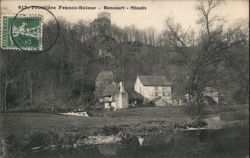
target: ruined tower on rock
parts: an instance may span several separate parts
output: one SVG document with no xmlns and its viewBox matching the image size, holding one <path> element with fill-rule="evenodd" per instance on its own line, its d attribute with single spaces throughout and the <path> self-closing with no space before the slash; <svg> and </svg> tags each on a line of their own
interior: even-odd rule
<svg viewBox="0 0 250 158">
<path fill-rule="evenodd" d="M 93 36 L 104 35 L 109 36 L 111 33 L 111 17 L 110 13 L 106 12 L 102 12 L 98 14 L 96 19 L 91 23 L 92 35 Z"/>
</svg>

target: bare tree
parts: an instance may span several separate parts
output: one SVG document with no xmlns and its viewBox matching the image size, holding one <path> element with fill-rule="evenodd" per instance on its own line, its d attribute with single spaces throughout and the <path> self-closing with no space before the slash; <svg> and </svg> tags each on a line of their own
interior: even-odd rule
<svg viewBox="0 0 250 158">
<path fill-rule="evenodd" d="M 155 33 L 156 35 L 155 31 L 156 32 L 154 28 L 152 27 L 150 27 L 146 29 L 146 33 L 148 42 L 148 44 L 153 45 L 155 45 L 156 41 L 155 43 Z"/>
<path fill-rule="evenodd" d="M 214 10 L 220 5 L 221 1 L 219 0 L 200 0 L 196 8 L 200 16 L 198 22 L 201 26 L 199 36 L 194 39 L 194 32 L 189 29 L 185 31 L 180 24 L 176 24 L 171 18 L 167 19 L 166 24 L 167 29 L 165 33 L 167 38 L 168 43 L 178 52 L 184 56 L 189 62 L 187 64 L 190 70 L 186 87 L 189 102 L 193 110 L 193 115 L 198 117 L 201 113 L 201 108 L 203 104 L 202 88 L 203 88 L 200 82 L 202 75 L 207 67 L 211 65 L 229 59 L 227 58 L 228 50 L 231 48 L 246 42 L 246 33 L 237 33 L 236 30 L 230 29 L 232 30 L 225 31 L 223 24 L 224 20 L 216 15 L 214 15 Z"/>
<path fill-rule="evenodd" d="M 1 79 L 3 82 L 1 90 L 2 100 L 2 111 L 5 112 L 8 110 L 7 103 L 7 99 L 8 87 L 13 84 L 13 83 L 15 80 L 15 72 L 14 72 L 18 64 L 17 64 L 13 62 L 9 62 L 9 58 L 8 58 L 5 54 L 0 57 L 3 57 L 3 68 L 1 68 L 1 71 L 2 75 L 1 73 L 2 78 Z"/>
</svg>

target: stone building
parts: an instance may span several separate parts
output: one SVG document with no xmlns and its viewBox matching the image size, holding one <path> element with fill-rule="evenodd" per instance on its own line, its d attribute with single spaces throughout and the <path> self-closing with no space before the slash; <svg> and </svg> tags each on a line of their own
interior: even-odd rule
<svg viewBox="0 0 250 158">
<path fill-rule="evenodd" d="M 106 86 L 102 92 L 100 97 L 99 100 L 100 103 L 103 104 L 105 109 L 113 109 L 115 110 L 124 108 L 128 108 L 128 94 L 124 87 L 124 86 L 123 82 L 118 83 L 120 84 L 113 83 Z"/>
<path fill-rule="evenodd" d="M 152 100 L 160 97 L 161 98 L 166 102 L 171 104 L 172 103 L 171 94 L 171 88 L 172 84 L 167 80 L 165 76 L 138 76 L 136 80 L 134 88 L 136 92 L 137 92 L 143 96 L 144 98 L 145 99 Z"/>
</svg>

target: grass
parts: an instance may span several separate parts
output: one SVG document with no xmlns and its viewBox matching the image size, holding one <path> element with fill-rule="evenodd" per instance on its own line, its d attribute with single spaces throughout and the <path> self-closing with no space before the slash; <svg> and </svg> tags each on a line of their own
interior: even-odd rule
<svg viewBox="0 0 250 158">
<path fill-rule="evenodd" d="M 249 110 L 249 105 L 247 104 L 244 104 L 240 105 L 217 105 L 205 106 L 204 109 L 204 114 L 213 114 L 225 112 L 229 112 L 241 110 Z"/>
<path fill-rule="evenodd" d="M 140 108 L 135 108 L 119 110 L 114 112 L 106 112 L 104 117 L 87 117 L 89 118 L 74 116 L 68 116 L 56 114 L 36 113 L 0 113 L 0 139 L 5 138 L 8 144 L 7 146 L 10 151 L 14 148 L 14 151 L 25 150 L 29 150 L 33 148 L 42 146 L 43 147 L 54 145 L 56 144 L 59 150 L 63 150 L 68 146 L 72 146 L 79 140 L 86 138 L 87 136 L 101 134 L 108 135 L 121 133 L 123 138 L 130 140 L 136 136 L 159 135 L 168 135 L 175 132 L 176 129 L 185 128 L 188 123 L 190 123 L 190 118 L 182 107 L 142 107 Z"/>
<path fill-rule="evenodd" d="M 125 117 L 148 117 L 155 118 L 153 117 L 162 118 L 187 118 L 188 116 L 185 112 L 183 108 L 181 107 L 167 106 L 169 107 L 145 107 L 137 108 L 123 109 L 118 111 L 105 113 L 107 116 L 116 117 L 114 116 Z"/>
<path fill-rule="evenodd" d="M 190 117 L 186 114 L 184 109 L 181 107 L 169 107 L 147 107 L 124 109 L 113 112 L 106 112 L 104 117 L 88 117 L 88 118 L 73 116 L 67 116 L 54 114 L 38 113 L 0 113 L 0 135 L 4 133 L 19 135 L 24 135 L 33 131 L 39 130 L 40 131 L 46 131 L 53 130 L 51 131 L 72 132 L 79 132 L 83 135 L 93 135 L 96 131 L 104 126 L 121 126 L 129 128 L 132 127 L 136 128 L 141 127 L 154 127 L 167 126 L 170 124 L 189 121 Z M 243 105 L 237 106 L 227 106 L 207 107 L 206 112 L 211 114 L 231 111 L 235 111 L 245 109 L 249 109 L 249 106 Z"/>
<path fill-rule="evenodd" d="M 58 150 L 64 150 L 66 146 L 71 146 L 79 140 L 86 138 L 87 136 L 100 134 L 107 135 L 122 133 L 122 137 L 129 140 L 136 136 L 164 134 L 172 132 L 179 122 L 180 123 L 187 122 L 188 117 L 180 108 L 164 107 L 146 107 L 144 108 L 125 109 L 114 112 L 107 112 L 106 116 L 102 117 L 88 117 L 68 116 L 56 114 L 36 113 L 1 113 L 0 118 L 0 139 L 4 138 L 8 144 L 7 147 L 9 152 L 29 150 L 33 148 L 41 147 L 45 148 L 56 144 Z"/>
<path fill-rule="evenodd" d="M 182 122 L 189 119 L 189 118 L 180 107 L 147 107 L 143 108 L 138 108 L 119 110 L 115 112 L 107 112 L 106 116 L 102 117 L 88 117 L 88 118 L 73 116 L 67 116 L 54 114 L 36 113 L 2 113 L 0 116 L 0 131 L 10 134 L 12 133 L 16 135 L 23 135 L 30 132 L 35 130 L 46 131 L 51 130 L 55 131 L 74 132 L 80 132 L 84 135 L 93 135 L 97 128 L 101 128 L 104 126 L 110 126 L 114 125 L 119 126 L 136 126 L 142 124 L 146 126 L 155 126 L 164 124 L 166 125 L 170 122 Z"/>
</svg>

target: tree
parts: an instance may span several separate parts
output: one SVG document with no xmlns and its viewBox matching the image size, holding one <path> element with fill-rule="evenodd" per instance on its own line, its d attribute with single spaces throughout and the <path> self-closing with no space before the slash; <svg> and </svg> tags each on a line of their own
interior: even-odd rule
<svg viewBox="0 0 250 158">
<path fill-rule="evenodd" d="M 12 85 L 16 78 L 15 71 L 15 70 L 18 66 L 18 64 L 22 61 L 18 60 L 14 60 L 13 58 L 9 58 L 7 54 L 7 53 L 5 54 L 1 54 L 1 58 L 2 60 L 0 64 L 1 64 L 0 70 L 1 78 L 0 77 L 1 81 L 0 85 L 1 87 L 1 102 L 0 102 L 2 105 L 2 111 L 5 112 L 8 110 L 7 104 L 7 96 L 9 87 Z"/>
<path fill-rule="evenodd" d="M 188 66 L 190 71 L 188 77 L 187 75 L 186 92 L 188 95 L 188 99 L 190 106 L 193 110 L 193 116 L 197 116 L 201 115 L 203 102 L 202 89 L 204 88 L 201 82 L 203 75 L 208 67 L 212 65 L 223 61 L 228 60 L 229 49 L 236 46 L 244 44 L 248 38 L 245 37 L 246 33 L 240 33 L 233 29 L 225 31 L 223 23 L 223 19 L 214 14 L 214 10 L 220 5 L 221 1 L 219 0 L 200 0 L 196 8 L 200 16 L 198 22 L 202 26 L 199 34 L 194 41 L 194 33 L 189 30 L 185 31 L 179 23 L 175 24 L 172 18 L 167 19 L 166 24 L 167 29 L 165 33 L 167 39 L 167 43 L 186 58 L 188 62 L 186 63 Z"/>
<path fill-rule="evenodd" d="M 95 91 L 94 94 L 96 98 L 99 98 L 102 92 L 106 85 L 111 84 L 113 81 L 114 83 L 114 75 L 112 71 L 101 71 L 98 75 L 96 79 Z"/>
<path fill-rule="evenodd" d="M 148 42 L 148 44 L 153 45 L 155 45 L 156 44 L 155 39 L 155 33 L 156 35 L 155 31 L 156 32 L 154 28 L 152 27 L 148 27 L 150 28 L 146 29 L 146 33 Z"/>
</svg>

